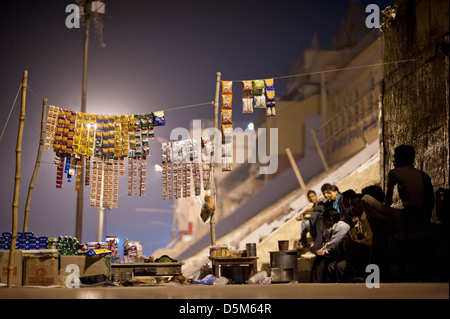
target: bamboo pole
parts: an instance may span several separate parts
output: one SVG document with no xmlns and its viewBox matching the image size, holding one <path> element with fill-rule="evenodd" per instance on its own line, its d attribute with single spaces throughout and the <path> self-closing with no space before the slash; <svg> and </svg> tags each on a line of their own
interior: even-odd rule
<svg viewBox="0 0 450 319">
<path fill-rule="evenodd" d="M 220 89 L 221 73 L 217 71 L 216 76 L 216 87 L 214 105 L 214 129 L 215 127 L 214 133 L 213 152 L 211 159 L 211 177 L 210 175 L 211 183 L 211 196 L 214 202 L 216 208 L 216 192 L 215 173 L 215 169 L 216 145 L 216 135 L 218 131 L 218 123 L 219 103 Z M 211 242 L 211 246 L 214 246 L 216 244 L 215 223 L 215 210 L 210 217 L 210 224 Z"/>
<path fill-rule="evenodd" d="M 23 76 L 22 85 L 21 108 L 20 112 L 18 133 L 17 137 L 16 154 L 16 160 L 15 181 L 14 194 L 12 206 L 12 234 L 10 251 L 8 264 L 7 287 L 10 288 L 12 287 L 13 274 L 14 270 L 14 261 L 15 247 L 17 239 L 17 227 L 19 199 L 20 182 L 21 166 L 21 154 L 22 148 L 23 130 L 25 118 L 25 114 L 26 94 L 27 87 L 28 71 L 24 69 Z"/>
<path fill-rule="evenodd" d="M 84 14 L 86 18 L 84 25 L 84 41 L 83 62 L 82 85 L 81 112 L 85 113 L 86 111 L 87 78 L 88 52 L 89 44 L 90 18 L 90 12 L 89 10 L 90 4 L 89 0 L 85 5 L 85 10 Z M 77 192 L 76 211 L 76 217 L 75 236 L 81 243 L 82 239 L 83 213 L 84 203 L 84 178 L 85 158 L 83 154 L 80 159 L 81 161 L 80 173 L 80 178 L 81 182 L 79 188 Z"/>
<path fill-rule="evenodd" d="M 327 174 L 329 172 L 329 168 L 326 160 L 323 153 L 317 138 L 316 133 L 314 129 L 311 129 L 310 132 L 312 136 L 316 147 L 322 162 L 325 170 Z"/>
<path fill-rule="evenodd" d="M 30 183 L 26 202 L 23 227 L 23 232 L 27 232 L 28 230 L 29 213 L 30 209 L 32 194 L 34 187 L 35 180 L 40 166 L 41 160 L 42 150 L 45 136 L 46 118 L 47 100 L 46 97 L 43 101 L 42 111 L 41 124 L 41 128 L 39 146 L 34 169 Z"/>
<path fill-rule="evenodd" d="M 287 154 L 290 161 L 292 167 L 300 185 L 302 190 L 305 195 L 307 194 L 307 189 L 302 177 L 299 171 L 293 156 L 291 151 L 290 148 L 286 148 L 285 150 Z"/>
</svg>

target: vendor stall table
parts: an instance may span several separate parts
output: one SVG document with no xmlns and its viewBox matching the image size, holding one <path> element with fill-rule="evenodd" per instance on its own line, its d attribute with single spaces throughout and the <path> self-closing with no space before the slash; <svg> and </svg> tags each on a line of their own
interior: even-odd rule
<svg viewBox="0 0 450 319">
<path fill-rule="evenodd" d="M 171 276 L 182 275 L 182 271 L 181 268 L 184 263 L 180 262 L 151 262 L 149 263 L 112 263 L 111 266 L 113 275 L 128 272 L 132 272 L 136 276 Z"/>
</svg>

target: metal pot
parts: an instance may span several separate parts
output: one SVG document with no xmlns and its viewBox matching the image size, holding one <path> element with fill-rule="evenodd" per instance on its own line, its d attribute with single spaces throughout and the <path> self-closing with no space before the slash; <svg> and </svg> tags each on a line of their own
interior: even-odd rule
<svg viewBox="0 0 450 319">
<path fill-rule="evenodd" d="M 297 268 L 297 262 L 298 258 L 296 250 L 292 250 L 290 251 L 276 251 L 270 252 L 270 267 L 293 268 Z"/>
<path fill-rule="evenodd" d="M 289 268 L 276 267 L 272 268 L 269 268 L 270 277 L 272 282 L 290 282 L 294 280 L 294 268 Z"/>
</svg>

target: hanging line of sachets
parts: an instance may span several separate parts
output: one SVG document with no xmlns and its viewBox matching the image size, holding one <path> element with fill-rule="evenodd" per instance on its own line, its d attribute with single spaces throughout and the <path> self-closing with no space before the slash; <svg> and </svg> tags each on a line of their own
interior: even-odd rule
<svg viewBox="0 0 450 319">
<path fill-rule="evenodd" d="M 232 158 L 233 151 L 232 118 L 232 81 L 222 81 L 222 93 L 221 91 L 222 99 L 221 111 L 222 143 L 222 171 L 232 171 L 233 156 Z"/>
<path fill-rule="evenodd" d="M 164 200 L 184 198 L 195 196 L 199 196 L 201 193 L 201 178 L 197 144 L 196 140 L 189 139 L 180 141 L 162 143 L 162 186 L 163 184 L 162 195 Z M 192 182 L 194 186 L 194 192 L 191 191 Z"/>
<path fill-rule="evenodd" d="M 201 157 L 202 163 L 201 163 L 203 183 L 203 189 L 206 191 L 211 189 L 211 164 L 212 156 L 214 156 L 213 149 L 213 142 L 209 136 L 205 134 L 201 138 Z"/>
<path fill-rule="evenodd" d="M 81 183 L 81 171 L 83 157 L 85 161 L 85 178 L 84 182 L 86 186 L 91 186 L 90 203 L 93 206 L 113 208 L 117 207 L 119 176 L 125 176 L 124 158 L 128 158 L 129 175 L 137 177 L 129 179 L 128 195 L 137 194 L 141 196 L 145 194 L 146 171 L 146 158 L 149 154 L 149 139 L 154 138 L 154 126 L 161 126 L 165 125 L 164 111 L 131 115 L 99 115 L 67 110 L 50 105 L 47 118 L 46 129 L 45 149 L 49 150 L 52 145 L 55 153 L 55 164 L 57 165 L 56 188 L 62 188 L 64 174 L 68 175 L 66 180 L 70 183 L 75 174 L 75 190 L 78 190 Z"/>
</svg>

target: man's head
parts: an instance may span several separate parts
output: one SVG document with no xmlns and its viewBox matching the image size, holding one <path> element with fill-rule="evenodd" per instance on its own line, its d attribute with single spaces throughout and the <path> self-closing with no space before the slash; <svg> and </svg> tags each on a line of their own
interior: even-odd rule
<svg viewBox="0 0 450 319">
<path fill-rule="evenodd" d="M 409 145 L 400 145 L 394 149 L 394 166 L 397 167 L 412 165 L 414 164 L 415 156 L 415 151 L 413 147 Z"/>
<path fill-rule="evenodd" d="M 307 197 L 310 202 L 314 204 L 317 202 L 318 198 L 316 192 L 313 190 L 309 190 L 307 193 Z"/>
<path fill-rule="evenodd" d="M 352 189 L 351 189 L 344 191 L 342 194 L 342 201 L 343 205 L 347 210 L 350 206 L 350 201 L 352 196 L 356 194 L 356 192 Z"/>
<path fill-rule="evenodd" d="M 369 195 L 373 197 L 382 203 L 384 203 L 385 199 L 385 195 L 381 187 L 377 185 L 370 185 L 372 186 L 368 186 L 362 189 L 361 193 L 364 195 Z"/>
<path fill-rule="evenodd" d="M 330 207 L 330 208 L 325 209 L 322 215 L 323 219 L 323 224 L 325 228 L 331 228 L 335 223 L 339 222 L 340 218 L 340 216 L 339 212 L 335 209 Z"/>
<path fill-rule="evenodd" d="M 363 209 L 361 201 L 363 194 L 354 194 L 351 198 L 350 203 L 350 207 L 352 214 L 353 217 L 361 218 L 361 217 L 363 213 Z"/>
</svg>

